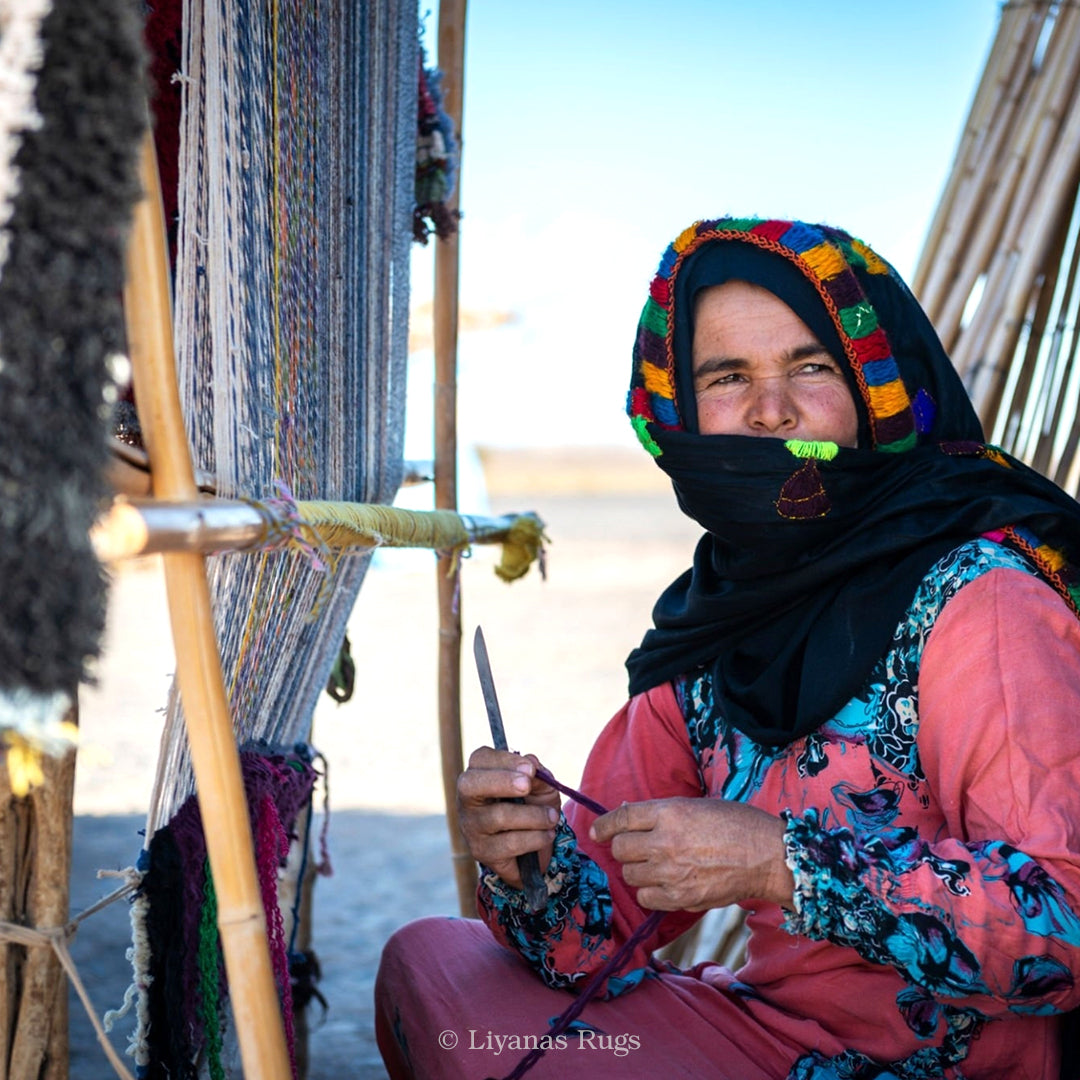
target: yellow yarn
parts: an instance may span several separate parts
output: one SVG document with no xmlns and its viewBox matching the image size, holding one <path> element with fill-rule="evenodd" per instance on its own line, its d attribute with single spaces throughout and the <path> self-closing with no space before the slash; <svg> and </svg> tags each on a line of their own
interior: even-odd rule
<svg viewBox="0 0 1080 1080">
<path fill-rule="evenodd" d="M 867 271 L 872 274 L 889 274 L 889 266 L 869 247 L 862 241 L 855 239 L 852 245 L 854 250 L 863 257 L 866 262 Z"/>
<path fill-rule="evenodd" d="M 906 390 L 900 380 L 895 380 L 882 386 L 868 386 L 868 392 L 872 411 L 877 417 L 886 418 L 892 416 L 908 407 L 910 403 Z"/>
<path fill-rule="evenodd" d="M 48 727 L 39 734 L 21 732 L 14 729 L 4 729 L 0 735 L 4 748 L 4 753 L 11 791 L 15 797 L 25 797 L 32 788 L 44 786 L 43 758 L 45 754 L 60 754 L 69 746 L 75 745 L 78 740 L 78 727 L 67 721 L 61 721 Z"/>
<path fill-rule="evenodd" d="M 1062 552 L 1046 545 L 1040 545 L 1036 550 L 1036 554 L 1052 572 L 1059 572 L 1065 565 L 1065 559 Z"/>
<path fill-rule="evenodd" d="M 829 280 L 846 270 L 847 265 L 840 251 L 828 242 L 823 242 L 801 253 L 801 257 L 811 268 L 820 279 Z"/>
<path fill-rule="evenodd" d="M 527 573 L 532 563 L 542 555 L 544 543 L 549 541 L 544 532 L 543 523 L 535 515 L 525 514 L 516 518 L 503 541 L 501 561 L 495 569 L 497 576 L 504 581 L 510 582 L 522 577 Z"/>
<path fill-rule="evenodd" d="M 666 369 L 644 361 L 641 366 L 645 389 L 650 393 L 658 394 L 668 399 L 673 399 L 673 389 Z"/>
<path fill-rule="evenodd" d="M 541 553 L 545 537 L 543 522 L 534 514 L 520 514 L 508 524 L 477 521 L 448 510 L 412 511 L 389 506 L 318 501 L 300 501 L 295 504 L 301 520 L 327 548 L 338 550 L 353 547 L 409 547 L 448 551 L 466 548 L 474 543 L 499 543 L 503 544 L 502 559 L 495 572 L 506 582 L 525 576 L 531 564 Z"/>
<path fill-rule="evenodd" d="M 678 253 L 682 253 L 696 237 L 696 225 L 691 225 L 682 231 L 673 243 L 674 250 Z"/>
</svg>

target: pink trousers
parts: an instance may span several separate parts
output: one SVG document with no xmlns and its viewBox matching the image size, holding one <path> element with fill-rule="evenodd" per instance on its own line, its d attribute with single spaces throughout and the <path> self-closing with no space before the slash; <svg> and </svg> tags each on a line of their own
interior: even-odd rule
<svg viewBox="0 0 1080 1080">
<path fill-rule="evenodd" d="M 728 991 L 731 974 L 716 965 L 702 965 L 687 974 L 664 974 L 613 1000 L 590 1002 L 578 1022 L 589 1028 L 544 1041 L 550 1022 L 574 1000 L 568 993 L 548 989 L 522 961 L 496 943 L 482 922 L 433 916 L 402 927 L 385 946 L 376 983 L 376 1033 L 391 1080 L 446 1078 L 477 1080 L 506 1077 L 538 1042 L 549 1049 L 528 1074 L 529 1080 L 569 1080 L 573 1078 L 712 1078 L 716 1080 L 782 1080 L 810 1046 L 832 1055 L 843 1049 L 814 1023 L 786 1016 L 784 1038 L 763 1024 L 755 1003 Z"/>
</svg>

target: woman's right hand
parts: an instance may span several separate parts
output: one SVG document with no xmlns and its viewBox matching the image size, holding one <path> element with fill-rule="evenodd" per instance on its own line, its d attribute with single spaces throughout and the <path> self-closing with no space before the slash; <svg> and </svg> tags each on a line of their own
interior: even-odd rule
<svg viewBox="0 0 1080 1080">
<path fill-rule="evenodd" d="M 489 868 L 510 886 L 521 889 L 522 883 L 517 864 L 517 856 L 532 851 L 537 851 L 541 868 L 545 870 L 550 861 L 561 802 L 559 792 L 535 777 L 538 758 L 482 747 L 471 753 L 467 769 L 458 777 L 457 796 L 460 829 L 472 857 Z M 510 801 L 523 798 L 522 804 Z"/>
</svg>

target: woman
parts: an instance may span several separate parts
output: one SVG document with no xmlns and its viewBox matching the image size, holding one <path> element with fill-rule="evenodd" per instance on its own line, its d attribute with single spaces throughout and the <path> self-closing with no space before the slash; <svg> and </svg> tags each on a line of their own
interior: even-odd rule
<svg viewBox="0 0 1080 1080">
<path fill-rule="evenodd" d="M 1072 498 L 983 441 L 978 420 L 926 317 L 894 271 L 864 244 L 826 225 L 725 218 L 692 225 L 666 250 L 639 325 L 628 410 L 639 438 L 672 480 L 681 508 L 707 529 L 689 569 L 657 601 L 653 628 L 629 659 L 630 699 L 596 741 L 580 787 L 613 812 L 597 815 L 560 799 L 536 774 L 538 760 L 481 748 L 458 783 L 463 833 L 483 870 L 478 923 L 430 920 L 405 928 L 388 944 L 378 982 L 380 1044 L 392 1075 L 503 1075 L 566 1000 L 554 991 L 579 988 L 654 910 L 670 912 L 582 1017 L 610 1041 L 552 1046 L 534 1075 L 802 1078 L 1057 1077 L 1061 1069 L 1061 1015 L 1080 1001 L 1080 630 L 1068 556 L 1080 535 L 1080 513 Z M 680 974 L 649 958 L 706 909 L 735 902 L 748 909 L 748 962 L 735 974 L 709 963 Z M 545 910 L 528 910 L 515 857 L 538 850 L 550 893 Z M 449 1030 L 460 1041 L 452 1053 L 434 1042 Z"/>
</svg>

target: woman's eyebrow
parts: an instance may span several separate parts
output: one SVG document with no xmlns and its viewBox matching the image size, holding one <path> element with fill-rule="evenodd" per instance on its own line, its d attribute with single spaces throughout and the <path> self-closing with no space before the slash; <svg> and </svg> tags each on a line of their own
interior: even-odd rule
<svg viewBox="0 0 1080 1080">
<path fill-rule="evenodd" d="M 693 371 L 695 377 L 711 374 L 740 370 L 748 366 L 748 361 L 744 359 L 718 356 L 708 358 L 695 365 Z"/>
<path fill-rule="evenodd" d="M 736 357 L 714 356 L 695 364 L 693 374 L 695 378 L 722 372 L 732 372 L 742 370 L 750 366 L 748 360 Z M 824 354 L 831 356 L 827 348 L 815 339 L 794 347 L 786 352 L 781 358 L 783 362 L 789 363 Z"/>
<path fill-rule="evenodd" d="M 831 355 L 826 347 L 815 339 L 811 341 L 793 348 L 785 355 L 784 359 L 789 362 L 803 359 L 824 353 Z"/>
</svg>

